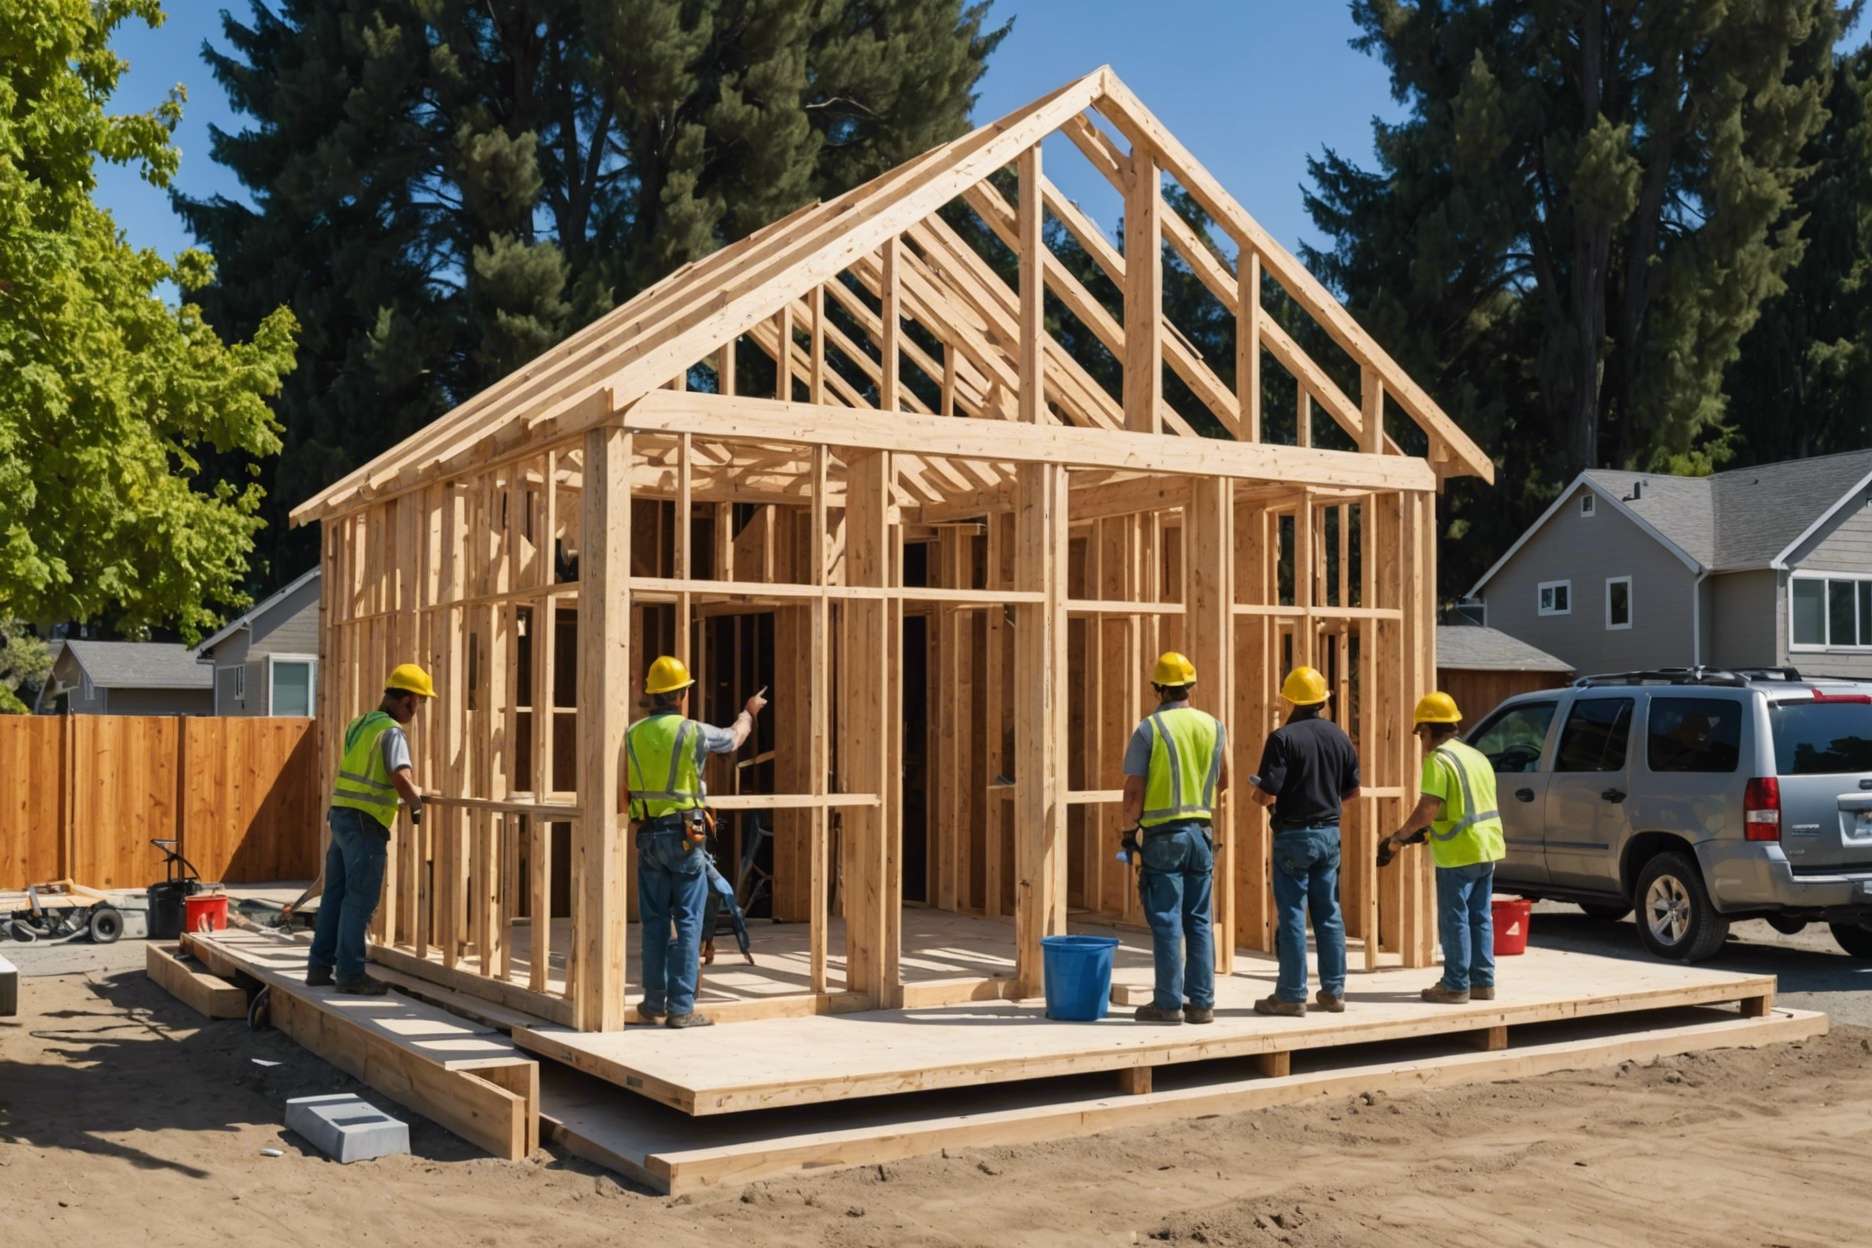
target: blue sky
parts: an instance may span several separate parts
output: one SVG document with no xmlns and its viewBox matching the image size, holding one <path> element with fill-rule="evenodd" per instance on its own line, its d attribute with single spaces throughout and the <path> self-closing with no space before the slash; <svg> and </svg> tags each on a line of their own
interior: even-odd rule
<svg viewBox="0 0 1872 1248">
<path fill-rule="evenodd" d="M 982 86 L 976 119 L 988 121 L 1101 64 L 1109 64 L 1272 234 L 1290 246 L 1312 234 L 1300 200 L 1306 156 L 1327 144 L 1368 164 L 1373 114 L 1396 117 L 1383 68 L 1346 45 L 1355 32 L 1344 4 L 1336 0 L 1175 0 L 1154 7 L 1134 0 L 996 0 L 993 18 L 1015 17 L 1014 31 L 993 58 Z M 222 46 L 219 12 L 225 7 L 244 17 L 246 0 L 165 0 L 169 20 L 157 31 L 133 20 L 121 28 L 114 46 L 131 64 L 112 105 L 115 111 L 142 111 L 159 103 L 173 84 L 183 84 L 189 96 L 175 140 L 183 155 L 177 185 L 189 195 L 242 194 L 238 182 L 209 156 L 209 126 L 238 130 L 243 125 L 198 54 L 205 40 Z M 170 254 L 191 242 L 164 195 L 128 169 L 100 164 L 98 193 L 133 243 Z M 1110 229 L 1120 214 L 1116 198 L 1067 141 L 1056 138 L 1044 149 L 1050 175 L 1087 211 Z"/>
</svg>

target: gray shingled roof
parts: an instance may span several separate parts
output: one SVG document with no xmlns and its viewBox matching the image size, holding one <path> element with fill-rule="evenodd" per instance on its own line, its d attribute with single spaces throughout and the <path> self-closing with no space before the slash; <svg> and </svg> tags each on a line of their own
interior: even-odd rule
<svg viewBox="0 0 1872 1248">
<path fill-rule="evenodd" d="M 1436 632 L 1436 664 L 1438 668 L 1477 670 L 1570 672 L 1572 668 L 1568 663 L 1508 634 L 1492 628 L 1469 625 L 1438 625 Z"/>
<path fill-rule="evenodd" d="M 146 643 L 67 640 L 62 643 L 98 688 L 208 689 L 212 687 L 213 674 L 186 646 L 172 643 Z"/>
<path fill-rule="evenodd" d="M 1704 567 L 1714 572 L 1766 567 L 1841 500 L 1848 491 L 1872 472 L 1872 450 L 1862 450 L 1722 472 L 1703 479 L 1594 469 L 1585 474 L 1590 483 L 1637 514 Z M 1640 498 L 1631 498 L 1635 482 L 1644 485 Z"/>
</svg>

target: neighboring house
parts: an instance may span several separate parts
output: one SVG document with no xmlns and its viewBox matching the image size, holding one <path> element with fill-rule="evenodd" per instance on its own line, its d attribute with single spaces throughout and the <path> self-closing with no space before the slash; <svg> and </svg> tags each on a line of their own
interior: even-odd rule
<svg viewBox="0 0 1872 1248">
<path fill-rule="evenodd" d="M 204 671 L 212 670 L 213 712 L 218 715 L 275 716 L 311 716 L 315 713 L 317 665 L 320 571 L 307 572 L 196 646 L 193 652 Z"/>
<path fill-rule="evenodd" d="M 1750 667 L 1792 666 L 1817 675 L 1872 676 L 1872 449 L 1731 471 L 1697 478 L 1603 470 L 1584 471 L 1469 592 L 1483 603 L 1486 623 L 1563 659 L 1581 674 L 1691 665 Z"/>
<path fill-rule="evenodd" d="M 1437 687 L 1455 700 L 1467 723 L 1474 724 L 1502 701 L 1514 694 L 1559 687 L 1570 682 L 1574 673 L 1570 664 L 1493 627 L 1441 624 L 1437 628 Z"/>
<path fill-rule="evenodd" d="M 211 676 L 194 662 L 194 656 L 182 644 L 76 640 L 54 642 L 54 665 L 35 705 L 35 711 L 130 715 L 208 715 L 214 710 Z"/>
</svg>

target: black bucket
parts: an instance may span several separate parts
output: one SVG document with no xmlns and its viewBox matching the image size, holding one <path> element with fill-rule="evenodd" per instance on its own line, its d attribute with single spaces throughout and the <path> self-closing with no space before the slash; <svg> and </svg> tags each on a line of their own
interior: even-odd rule
<svg viewBox="0 0 1872 1248">
<path fill-rule="evenodd" d="M 151 884 L 146 891 L 148 906 L 148 938 L 155 940 L 170 940 L 178 938 L 183 931 L 185 911 L 184 899 L 199 890 L 201 884 L 193 879 Z"/>
</svg>

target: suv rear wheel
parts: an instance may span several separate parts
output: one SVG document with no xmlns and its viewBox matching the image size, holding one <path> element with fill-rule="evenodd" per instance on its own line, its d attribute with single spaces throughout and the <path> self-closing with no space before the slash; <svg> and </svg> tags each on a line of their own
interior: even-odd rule
<svg viewBox="0 0 1872 1248">
<path fill-rule="evenodd" d="M 1829 927 L 1836 941 L 1845 953 L 1857 959 L 1872 959 L 1872 928 L 1859 924 L 1830 923 Z"/>
<path fill-rule="evenodd" d="M 1638 913 L 1637 929 L 1644 946 L 1657 956 L 1687 962 L 1703 960 L 1713 955 L 1725 941 L 1730 922 L 1716 911 L 1708 896 L 1694 859 L 1680 852 L 1665 852 L 1651 859 L 1640 872 L 1635 893 Z"/>
</svg>

